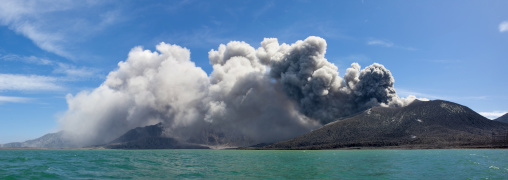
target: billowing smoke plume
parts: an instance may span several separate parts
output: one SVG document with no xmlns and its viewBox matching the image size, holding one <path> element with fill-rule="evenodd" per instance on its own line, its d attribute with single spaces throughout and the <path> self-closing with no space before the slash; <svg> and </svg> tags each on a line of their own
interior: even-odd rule
<svg viewBox="0 0 508 180">
<path fill-rule="evenodd" d="M 291 45 L 278 43 L 277 39 L 271 38 L 265 39 L 257 50 L 245 42 L 234 41 L 209 52 L 209 59 L 214 71 L 209 76 L 190 60 L 190 51 L 177 45 L 159 44 L 154 52 L 137 47 L 130 51 L 127 61 L 118 63 L 118 69 L 110 73 L 103 85 L 90 92 L 83 92 L 67 97 L 69 108 L 60 120 L 63 129 L 79 145 L 87 145 L 105 143 L 110 141 L 133 128 L 162 122 L 166 128 L 166 135 L 184 141 L 215 145 L 248 145 L 265 142 L 272 142 L 288 139 L 307 132 L 324 124 L 378 105 L 387 106 L 403 106 L 413 101 L 414 97 L 404 99 L 398 98 L 393 87 L 394 80 L 390 72 L 382 65 L 375 63 L 362 70 L 358 63 L 353 63 L 342 79 L 339 75 L 336 66 L 325 59 L 326 43 L 324 39 L 317 37 L 310 37 L 303 41 L 299 41 Z"/>
<path fill-rule="evenodd" d="M 151 52 L 138 47 L 132 49 L 126 61 L 118 63 L 118 69 L 110 73 L 104 83 L 99 87 L 91 92 L 82 92 L 76 95 L 67 97 L 69 108 L 60 121 L 65 131 L 79 141 L 79 144 L 88 145 L 98 143 L 106 143 L 135 127 L 144 126 L 162 122 L 173 127 L 188 126 L 204 116 L 204 105 L 201 101 L 207 94 L 209 84 L 207 74 L 200 68 L 196 67 L 194 63 L 190 61 L 190 54 L 189 50 L 173 45 L 162 43 L 156 47 L 158 52 Z"/>
<path fill-rule="evenodd" d="M 360 71 L 360 66 L 356 63 L 352 64 L 351 68 L 347 69 L 344 79 L 338 76 L 337 67 L 324 58 L 326 51 L 326 43 L 324 39 L 317 37 L 310 37 L 303 41 L 299 41 L 292 45 L 285 45 L 279 46 L 276 39 L 265 39 L 261 47 L 258 52 L 263 58 L 262 62 L 269 64 L 271 68 L 270 76 L 282 84 L 283 90 L 288 97 L 296 101 L 299 106 L 299 110 L 306 115 L 323 123 L 327 123 L 335 120 L 339 117 L 343 117 L 382 103 L 387 104 L 393 99 L 397 97 L 393 86 L 394 80 L 389 70 L 385 69 L 385 67 L 376 63 Z"/>
</svg>

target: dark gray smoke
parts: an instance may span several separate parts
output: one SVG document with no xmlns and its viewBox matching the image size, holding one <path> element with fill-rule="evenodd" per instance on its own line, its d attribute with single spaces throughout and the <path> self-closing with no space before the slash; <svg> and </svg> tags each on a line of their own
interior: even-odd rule
<svg viewBox="0 0 508 180">
<path fill-rule="evenodd" d="M 212 145 L 222 145 L 237 146 L 285 140 L 310 131 L 324 124 L 377 105 L 388 106 L 403 106 L 411 102 L 414 97 L 406 99 L 398 98 L 393 87 L 394 80 L 390 72 L 384 66 L 375 63 L 362 70 L 358 64 L 354 62 L 347 70 L 343 80 L 338 74 L 337 67 L 325 59 L 326 43 L 324 39 L 317 37 L 310 37 L 303 41 L 298 41 L 292 45 L 280 44 L 273 38 L 265 39 L 257 50 L 245 42 L 234 41 L 209 52 L 209 59 L 214 71 L 209 76 L 190 60 L 190 51 L 179 46 L 161 43 L 154 52 L 137 47 L 132 49 L 127 60 L 118 64 L 118 69 L 111 72 L 101 86 L 90 92 L 85 91 L 67 97 L 69 108 L 59 121 L 69 138 L 81 145 L 107 143 L 132 128 L 163 122 L 166 128 L 166 135 L 186 141 Z"/>
<path fill-rule="evenodd" d="M 360 66 L 356 63 L 352 64 L 352 68 L 348 68 L 343 80 L 338 74 L 336 66 L 325 59 L 326 47 L 326 43 L 324 39 L 317 37 L 310 37 L 303 41 L 299 41 L 290 46 L 286 45 L 278 46 L 278 43 L 272 39 L 266 39 L 262 44 L 259 52 L 272 52 L 271 58 L 264 58 L 263 62 L 271 65 L 270 76 L 282 84 L 284 91 L 288 97 L 295 100 L 299 107 L 300 111 L 306 115 L 323 123 L 327 123 L 336 120 L 337 118 L 344 117 L 376 105 L 387 104 L 397 97 L 393 87 L 394 80 L 389 70 L 385 69 L 382 65 L 376 63 L 360 71 Z"/>
</svg>

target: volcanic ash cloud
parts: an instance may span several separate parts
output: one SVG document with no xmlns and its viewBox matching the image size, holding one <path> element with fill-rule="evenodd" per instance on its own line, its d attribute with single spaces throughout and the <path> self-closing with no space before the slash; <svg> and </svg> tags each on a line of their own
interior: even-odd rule
<svg viewBox="0 0 508 180">
<path fill-rule="evenodd" d="M 154 52 L 137 47 L 132 48 L 126 61 L 118 63 L 118 69 L 110 72 L 103 84 L 92 91 L 84 91 L 77 94 L 67 96 L 68 109 L 59 121 L 67 136 L 76 142 L 76 146 L 81 146 L 106 143 L 133 128 L 162 122 L 166 129 L 165 134 L 183 141 L 214 145 L 247 145 L 284 140 L 306 133 L 324 124 L 378 105 L 387 106 L 405 106 L 416 98 L 398 98 L 393 87 L 394 79 L 389 71 L 382 65 L 375 63 L 362 70 L 359 64 L 353 63 L 342 79 L 338 74 L 337 67 L 325 59 L 326 47 L 326 40 L 312 36 L 292 44 L 279 44 L 276 38 L 266 38 L 257 49 L 244 42 L 232 41 L 209 52 L 209 60 L 214 69 L 209 76 L 190 60 L 190 51 L 180 46 L 160 43 Z"/>
</svg>

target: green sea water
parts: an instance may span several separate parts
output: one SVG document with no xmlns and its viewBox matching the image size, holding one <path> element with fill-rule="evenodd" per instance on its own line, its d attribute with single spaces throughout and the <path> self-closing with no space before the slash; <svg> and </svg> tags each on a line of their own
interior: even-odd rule
<svg viewBox="0 0 508 180">
<path fill-rule="evenodd" d="M 289 151 L 208 150 L 11 150 L 0 150 L 0 179 L 193 179 L 197 178 L 210 179 L 316 179 L 320 178 L 329 179 L 508 179 L 508 150 L 493 149 L 489 150 L 463 149 L 459 150 L 351 150 Z"/>
</svg>

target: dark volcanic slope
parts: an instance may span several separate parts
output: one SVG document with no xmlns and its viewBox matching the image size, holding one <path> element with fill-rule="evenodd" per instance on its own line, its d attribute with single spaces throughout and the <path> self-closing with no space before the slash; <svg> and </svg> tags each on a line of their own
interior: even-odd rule
<svg viewBox="0 0 508 180">
<path fill-rule="evenodd" d="M 508 113 L 507 113 L 502 116 L 495 119 L 494 121 L 505 122 L 503 123 L 508 123 Z"/>
<path fill-rule="evenodd" d="M 108 144 L 103 146 L 107 148 L 118 149 L 208 149 L 208 147 L 186 143 L 182 143 L 173 138 L 165 137 L 163 133 L 164 133 L 164 129 L 161 123 L 149 126 L 141 127 L 136 128 L 129 131 L 123 135 Z"/>
<path fill-rule="evenodd" d="M 433 101 L 416 101 L 408 106 L 399 108 L 375 107 L 355 116 L 328 124 L 321 128 L 296 138 L 287 141 L 274 144 L 269 146 L 264 147 L 268 149 L 326 149 L 350 147 L 359 147 L 404 146 L 420 148 L 436 148 L 459 147 L 485 145 L 492 142 L 492 133 L 499 134 L 505 133 L 508 129 L 508 124 L 492 121 L 478 114 L 467 107 L 450 102 L 439 100 Z"/>
</svg>

